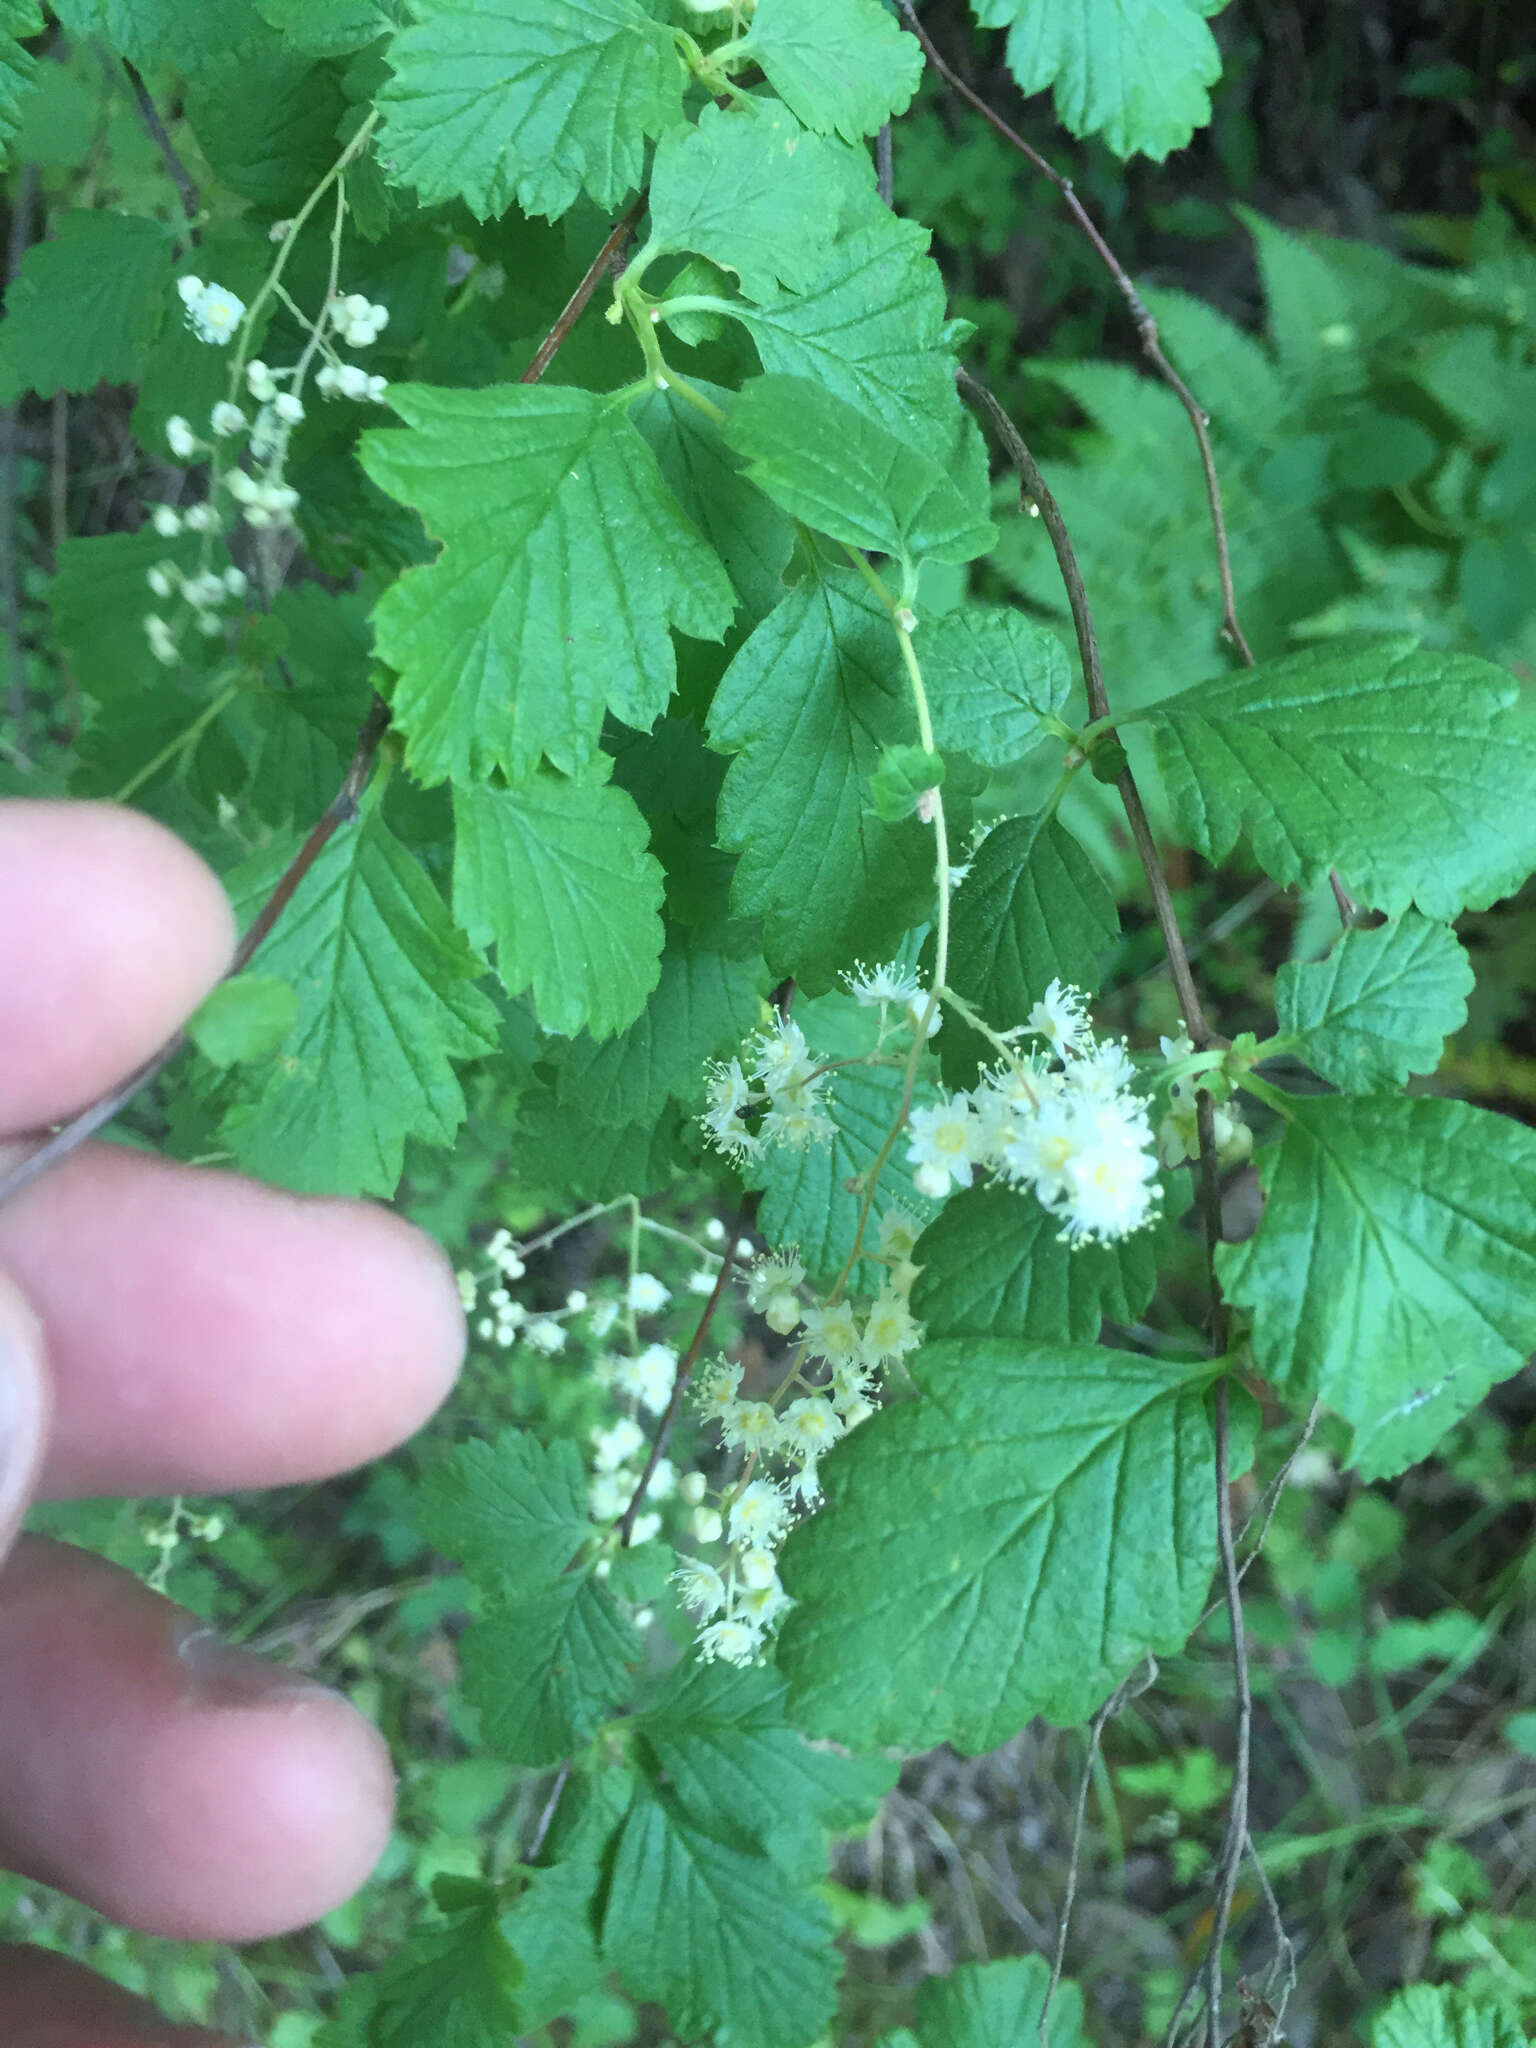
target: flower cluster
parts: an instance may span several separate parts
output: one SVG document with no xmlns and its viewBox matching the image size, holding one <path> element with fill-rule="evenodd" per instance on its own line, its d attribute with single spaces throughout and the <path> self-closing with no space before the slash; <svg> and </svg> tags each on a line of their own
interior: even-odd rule
<svg viewBox="0 0 1536 2048">
<path fill-rule="evenodd" d="M 972 1089 L 911 1112 L 906 1153 L 919 1191 L 937 1200 L 970 1183 L 978 1166 L 1012 1184 L 1030 1187 L 1045 1209 L 1062 1219 L 1061 1237 L 1070 1243 L 1117 1240 L 1142 1227 L 1154 1215 L 1159 1197 L 1156 1160 L 1146 1101 L 1131 1090 L 1135 1073 L 1123 1042 L 1094 1039 L 1082 992 L 1053 981 L 1018 1033 L 1044 1040 L 1045 1050 L 1003 1060 Z"/>
<path fill-rule="evenodd" d="M 777 1016 L 771 1026 L 751 1037 L 741 1055 L 724 1063 L 714 1062 L 707 1068 L 706 1109 L 699 1121 L 716 1149 L 738 1162 L 756 1156 L 773 1143 L 799 1150 L 832 1135 L 834 1127 L 826 1113 L 825 1070 L 810 1052 L 801 1028 L 790 1019 Z"/>
<path fill-rule="evenodd" d="M 918 1225 L 896 1211 L 882 1225 L 880 1259 L 888 1267 L 888 1279 L 873 1299 L 857 1305 L 844 1301 L 807 1304 L 802 1298 L 805 1269 L 793 1250 L 759 1261 L 748 1284 L 748 1300 L 777 1334 L 799 1337 L 793 1367 L 772 1396 L 746 1396 L 742 1365 L 718 1359 L 699 1383 L 697 1399 L 703 1418 L 717 1426 L 724 1447 L 743 1456 L 739 1477 L 722 1495 L 720 1508 L 701 1508 L 694 1516 L 694 1534 L 702 1544 L 723 1543 L 725 1553 L 718 1563 L 697 1556 L 686 1561 L 675 1576 L 682 1598 L 700 1624 L 700 1656 L 744 1665 L 753 1661 L 789 1604 L 778 1576 L 777 1551 L 789 1528 L 819 1497 L 819 1458 L 873 1412 L 884 1372 L 916 1348 L 922 1338 L 907 1301 L 918 1270 L 912 1259 Z"/>
<path fill-rule="evenodd" d="M 1173 1168 L 1199 1157 L 1197 1081 L 1188 1075 L 1169 1082 L 1170 1109 L 1158 1126 L 1157 1153 L 1166 1167 Z M 1240 1164 L 1252 1154 L 1253 1132 L 1231 1105 L 1217 1102 L 1212 1109 L 1212 1133 L 1219 1165 L 1225 1167 Z M 1170 1066 L 1190 1056 L 1195 1050 L 1191 1039 L 1183 1028 L 1176 1039 L 1160 1038 L 1160 1049 Z"/>
</svg>

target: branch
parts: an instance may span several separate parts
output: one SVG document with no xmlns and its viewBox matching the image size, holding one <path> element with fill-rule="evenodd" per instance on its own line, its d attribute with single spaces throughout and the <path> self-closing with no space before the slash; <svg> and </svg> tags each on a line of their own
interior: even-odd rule
<svg viewBox="0 0 1536 2048">
<path fill-rule="evenodd" d="M 160 153 L 170 176 L 177 189 L 184 213 L 192 228 L 192 240 L 197 241 L 196 223 L 200 210 L 200 197 L 198 188 L 180 157 L 139 70 L 125 57 L 123 65 L 143 124 Z"/>
<path fill-rule="evenodd" d="M 573 328 L 607 270 L 630 234 L 646 203 L 647 194 L 640 192 L 616 224 L 594 258 L 519 381 L 526 384 L 538 383 Z"/>
<path fill-rule="evenodd" d="M 376 696 L 359 733 L 353 758 L 335 798 L 317 822 L 238 947 L 224 980 L 239 973 L 247 964 L 338 826 L 356 817 L 359 799 L 390 718 L 389 706 Z M 130 1076 L 58 1128 L 39 1147 L 0 1178 L 0 1206 L 76 1149 L 113 1119 L 188 1045 L 188 1033 L 181 1028 Z"/>
<path fill-rule="evenodd" d="M 621 1547 L 628 1547 L 649 1485 L 677 1422 L 698 1359 L 702 1351 L 709 1329 L 723 1297 L 735 1255 L 735 1247 L 740 1235 L 740 1217 L 733 1221 L 712 1292 L 707 1300 L 689 1348 L 678 1366 L 669 1403 L 650 1449 L 646 1464 L 619 1524 Z"/>
<path fill-rule="evenodd" d="M 1252 1714 L 1252 1700 L 1239 1578 L 1235 1559 L 1230 1502 L 1228 1385 L 1225 1377 L 1217 1384 L 1215 1410 L 1218 1551 L 1230 1624 L 1237 1713 L 1233 1781 L 1214 1889 L 1213 1916 L 1205 1962 L 1205 2048 L 1219 2048 L 1220 2009 L 1222 1994 L 1222 1955 L 1236 1886 L 1249 1839 L 1248 1809 Z M 1224 1322 L 1225 1312 L 1218 1299 L 1218 1318 Z"/>
<path fill-rule="evenodd" d="M 963 369 L 959 373 L 961 384 L 984 405 L 1020 474 L 1025 495 L 1036 504 L 1053 545 L 1074 622 L 1091 719 L 1095 722 L 1111 718 L 1091 610 L 1083 579 L 1062 514 L 1031 453 L 1015 425 L 988 388 Z M 1187 1028 L 1192 1042 L 1201 1050 L 1212 1042 L 1172 902 L 1171 893 L 1132 771 L 1127 767 L 1116 781 L 1148 886 Z"/>
<path fill-rule="evenodd" d="M 1145 357 L 1176 396 L 1189 419 L 1196 439 L 1207 492 L 1222 601 L 1222 630 L 1247 666 L 1255 660 L 1238 619 L 1222 495 L 1209 435 L 1209 416 L 1167 357 L 1161 345 L 1155 319 L 1067 179 L 1002 118 L 947 63 L 920 22 L 911 0 L 896 0 L 901 13 L 939 75 L 1060 193 L 1074 222 L 1093 249 L 1127 304 Z"/>
</svg>

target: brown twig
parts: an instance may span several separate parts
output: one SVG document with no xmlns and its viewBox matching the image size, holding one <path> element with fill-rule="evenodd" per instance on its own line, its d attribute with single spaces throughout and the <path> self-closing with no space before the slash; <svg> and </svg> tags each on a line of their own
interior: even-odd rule
<svg viewBox="0 0 1536 2048">
<path fill-rule="evenodd" d="M 1209 417 L 1162 348 L 1156 322 L 1125 270 L 1078 197 L 1072 183 L 988 105 L 984 99 L 947 63 L 918 19 L 912 0 L 897 0 L 900 11 L 940 77 L 1059 192 L 1072 219 L 1099 258 L 1128 307 L 1145 357 L 1177 398 L 1188 417 L 1196 439 L 1207 493 L 1222 601 L 1222 630 L 1247 666 L 1255 660 L 1238 618 L 1222 494 L 1209 434 Z"/>
<path fill-rule="evenodd" d="M 1031 453 L 1008 414 L 986 386 L 962 368 L 960 383 L 982 403 L 1020 474 L 1023 492 L 1037 506 L 1053 546 L 1073 618 L 1091 719 L 1095 722 L 1111 718 L 1089 600 L 1064 518 Z M 1191 1042 L 1201 1049 L 1212 1042 L 1173 905 L 1171 893 L 1132 771 L 1127 767 L 1116 780 L 1151 897 Z"/>
<path fill-rule="evenodd" d="M 358 802 L 389 720 L 389 707 L 376 696 L 359 733 L 354 756 L 337 794 L 309 835 L 240 943 L 225 978 L 239 973 L 247 964 L 338 826 L 357 816 Z M 106 1125 L 188 1045 L 188 1034 L 181 1028 L 132 1074 L 57 1129 L 40 1146 L 0 1178 L 0 1206 L 68 1155 Z"/>
<path fill-rule="evenodd" d="M 194 243 L 198 240 L 197 220 L 200 210 L 200 197 L 198 188 L 180 157 L 141 74 L 125 57 L 122 62 L 141 120 L 160 153 L 178 193 L 184 213 L 191 226 L 191 238 Z"/>
<path fill-rule="evenodd" d="M 723 1296 L 732 1268 L 740 1227 L 739 1217 L 731 1229 L 712 1291 L 706 1302 L 689 1348 L 679 1363 L 668 1405 L 651 1446 L 647 1461 L 619 1524 L 621 1547 L 630 1546 L 635 1525 L 649 1485 L 674 1430 L 698 1359 Z"/>
<path fill-rule="evenodd" d="M 519 380 L 527 385 L 538 382 L 578 320 L 608 268 L 628 237 L 646 204 L 646 195 L 643 191 L 634 200 L 607 237 Z"/>
</svg>

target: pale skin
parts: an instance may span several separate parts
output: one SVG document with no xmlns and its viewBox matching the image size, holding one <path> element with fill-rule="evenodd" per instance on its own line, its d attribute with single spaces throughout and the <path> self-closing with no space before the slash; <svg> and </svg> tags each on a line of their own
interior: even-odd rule
<svg viewBox="0 0 1536 2048">
<path fill-rule="evenodd" d="M 125 1924 L 171 1938 L 251 1941 L 310 1922 L 359 1887 L 385 1844 L 393 1811 L 393 1775 L 382 1738 L 346 1701 L 279 1668 L 219 1650 L 184 1611 L 86 1553 L 15 1533 L 31 1499 L 217 1493 L 321 1479 L 382 1454 L 421 1425 L 449 1392 L 463 1352 L 463 1318 L 452 1270 L 433 1243 L 384 1210 L 363 1203 L 301 1199 L 212 1168 L 190 1168 L 100 1142 L 76 1153 L 0 1209 L 0 1556 L 0 1730 L 0 1867 L 52 1884 Z M 41 1128 L 79 1108 L 150 1055 L 225 971 L 235 936 L 216 878 L 176 838 L 142 817 L 107 805 L 0 803 L 0 1168 Z M 137 2001 L 53 1956 L 0 1946 L 0 2006 L 8 2048 L 213 2048 L 211 2036 L 166 2026 Z"/>
</svg>

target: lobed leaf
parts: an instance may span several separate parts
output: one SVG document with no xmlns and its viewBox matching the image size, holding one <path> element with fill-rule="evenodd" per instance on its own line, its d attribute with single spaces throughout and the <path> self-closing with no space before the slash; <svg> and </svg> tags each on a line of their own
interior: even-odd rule
<svg viewBox="0 0 1536 2048">
<path fill-rule="evenodd" d="M 1536 724 L 1518 708 L 1514 679 L 1477 658 L 1426 649 L 1400 639 L 1319 647 L 1194 687 L 1157 705 L 1151 714 L 1154 747 L 1178 827 L 1204 858 L 1221 861 L 1245 835 L 1260 865 L 1281 883 L 1311 881 L 1336 866 L 1352 891 L 1391 916 L 1415 903 L 1429 917 L 1451 917 L 1464 907 L 1483 907 L 1519 886 L 1536 861 Z"/>
<path fill-rule="evenodd" d="M 1411 1074 L 1432 1073 L 1439 1063 L 1445 1039 L 1462 1026 L 1475 977 L 1466 953 L 1450 928 L 1408 911 L 1400 921 L 1372 930 L 1347 930 L 1324 962 L 1284 964 L 1276 975 L 1276 1009 L 1281 1033 L 1291 1040 L 1290 1049 L 1341 1090 L 1359 1093 L 1406 1084 Z"/>
<path fill-rule="evenodd" d="M 919 628 L 915 640 L 938 748 L 961 751 L 992 767 L 1005 767 L 1019 760 L 1048 735 L 1042 721 L 1060 711 L 1072 686 L 1065 655 L 1057 635 L 1021 612 L 1007 607 L 965 606 Z"/>
<path fill-rule="evenodd" d="M 677 507 L 645 442 L 611 398 L 568 386 L 499 386 L 473 391 L 395 384 L 389 397 L 410 431 L 365 434 L 359 452 L 366 472 L 389 494 L 416 507 L 447 546 L 435 562 L 410 570 L 387 590 L 375 613 L 379 655 L 400 672 L 393 699 L 412 767 L 425 782 L 482 777 L 498 766 L 516 780 L 545 758 L 570 773 L 594 756 L 605 708 L 629 724 L 648 728 L 664 709 L 676 679 L 669 624 L 700 637 L 720 638 L 735 606 L 725 570 Z"/>
<path fill-rule="evenodd" d="M 924 61 L 921 46 L 876 0 L 759 0 L 747 38 L 737 46 L 737 55 L 754 58 L 777 93 L 806 126 L 822 133 L 835 132 L 851 143 L 877 132 L 886 122 L 907 110 L 920 82 Z"/>
<path fill-rule="evenodd" d="M 660 915 L 663 873 L 648 849 L 646 824 L 629 794 L 602 781 L 566 779 L 545 769 L 509 787 L 470 784 L 454 790 L 456 837 L 453 885 L 454 912 L 479 944 L 495 942 L 497 974 L 511 995 L 530 990 L 540 1020 L 549 1030 L 606 1037 L 632 1023 L 656 984 L 663 937 Z"/>
<path fill-rule="evenodd" d="M 1160 1361 L 1093 1347 L 966 1339 L 928 1344 L 916 1364 L 924 1398 L 881 1411 L 835 1449 L 821 1465 L 827 1504 L 793 1532 L 782 1556 L 786 1588 L 796 1600 L 779 1642 L 797 1724 L 857 1747 L 890 1744 L 914 1751 L 947 1740 L 970 1754 L 996 1746 L 1037 1713 L 1062 1726 L 1084 1720 L 1144 1658 L 1180 1649 L 1200 1616 L 1215 1559 L 1213 1448 L 1205 1401 L 1211 1363 Z"/>
<path fill-rule="evenodd" d="M 1446 1099 L 1291 1097 L 1283 1138 L 1258 1154 L 1267 1200 L 1259 1230 L 1248 1242 L 1218 1250 L 1223 1292 L 1253 1315 L 1252 1345 L 1257 1368 L 1299 1401 L 1317 1395 L 1354 1426 L 1353 1461 L 1365 1478 L 1389 1477 L 1419 1459 L 1498 1381 L 1519 1370 L 1536 1340 L 1536 1246 L 1530 1223 L 1536 1208 L 1536 1132 L 1491 1112 Z"/>
<path fill-rule="evenodd" d="M 634 0 L 416 0 L 413 21 L 395 36 L 388 52 L 393 75 L 377 97 L 384 119 L 379 150 L 394 179 L 414 186 L 427 204 L 462 197 L 481 220 L 502 214 L 515 201 L 525 212 L 557 218 L 585 191 L 599 206 L 610 207 L 643 180 L 645 142 L 682 118 L 683 71 L 666 26 Z"/>
<path fill-rule="evenodd" d="M 28 248 L 6 296 L 6 318 L 0 329 L 0 403 L 11 403 L 25 390 L 46 398 L 62 391 L 87 392 L 102 382 L 127 383 L 137 380 L 172 300 L 173 245 L 162 223 L 125 214 L 76 210 L 62 214 L 54 237 Z"/>
<path fill-rule="evenodd" d="M 512 1589 L 559 1578 L 580 1546 L 595 1533 L 587 1511 L 585 1476 L 576 1444 L 564 1438 L 546 1447 L 527 1432 L 508 1428 L 491 1441 L 476 1440 L 460 1444 L 428 1469 L 414 1498 L 414 1516 L 423 1535 L 439 1551 L 459 1563 L 478 1586 Z"/>
<path fill-rule="evenodd" d="M 485 1741 L 515 1764 L 540 1767 L 556 1764 L 589 1742 L 631 1688 L 631 1669 L 643 1657 L 639 1639 L 603 1585 L 588 1572 L 572 1572 L 526 1598 L 493 1597 L 462 1642 L 464 1696 L 479 1712 Z"/>
</svg>

